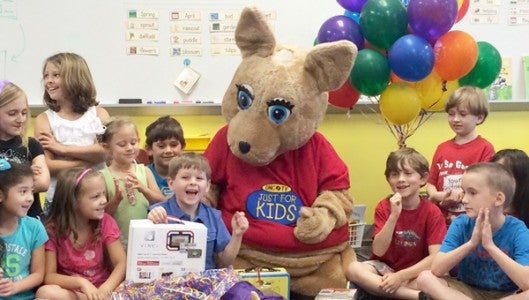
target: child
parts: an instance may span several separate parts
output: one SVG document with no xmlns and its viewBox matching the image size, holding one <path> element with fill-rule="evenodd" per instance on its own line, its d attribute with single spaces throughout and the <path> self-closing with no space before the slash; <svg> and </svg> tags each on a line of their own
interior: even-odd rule
<svg viewBox="0 0 529 300">
<path fill-rule="evenodd" d="M 505 166 L 512 174 L 516 182 L 516 189 L 510 206 L 506 208 L 506 213 L 514 216 L 522 220 L 529 228 L 529 157 L 524 151 L 517 149 L 504 149 L 499 151 L 491 158 L 491 162 L 498 162 Z"/>
<path fill-rule="evenodd" d="M 109 118 L 108 112 L 97 104 L 96 97 L 96 92 L 90 71 L 86 62 L 81 56 L 73 53 L 59 53 L 46 59 L 43 70 L 44 100 L 48 108 L 45 112 L 39 114 L 35 120 L 35 135 L 41 143 L 45 150 L 46 162 L 49 168 L 52 178 L 50 186 L 46 195 L 45 212 L 49 206 L 55 189 L 56 181 L 55 177 L 59 171 L 76 166 L 87 167 L 91 166 L 104 167 L 104 149 L 96 142 L 96 134 L 101 134 L 104 130 L 102 122 Z"/>
<path fill-rule="evenodd" d="M 425 185 L 428 178 L 428 163 L 426 158 L 412 148 L 404 148 L 389 154 L 386 164 L 385 176 L 394 194 L 380 201 L 375 210 L 375 217 L 373 247 L 373 260 L 365 262 L 354 262 L 349 265 L 346 274 L 348 279 L 372 294 L 389 298 L 412 299 L 417 299 L 419 292 L 414 281 L 420 272 L 429 268 L 434 255 L 438 250 L 446 232 L 446 226 L 440 209 L 435 205 L 420 195 L 420 188 Z"/>
<path fill-rule="evenodd" d="M 26 135 L 26 128 L 29 111 L 27 98 L 24 92 L 16 85 L 6 80 L 0 80 L 0 157 L 13 162 L 22 163 L 26 162 L 31 164 L 33 175 L 34 185 L 33 183 L 34 200 L 28 212 L 28 216 L 40 218 L 42 215 L 42 210 L 39 193 L 47 190 L 50 182 L 50 174 L 45 160 L 44 151 L 40 143 L 35 139 Z"/>
<path fill-rule="evenodd" d="M 34 289 L 42 283 L 44 276 L 44 263 L 45 259 L 44 244 L 48 239 L 45 229 L 39 220 L 25 216 L 34 200 L 32 192 L 33 184 L 33 172 L 28 164 L 9 163 L 6 159 L 0 159 L 0 216 L 0 238 L 4 243 L 5 247 L 0 262 L 0 299 L 35 299 Z"/>
<path fill-rule="evenodd" d="M 494 155 L 494 148 L 492 144 L 477 134 L 476 127 L 484 122 L 488 114 L 489 105 L 483 91 L 476 87 L 464 86 L 459 88 L 450 95 L 445 106 L 445 110 L 448 114 L 448 122 L 451 128 L 456 133 L 455 137 L 438 145 L 433 157 L 426 191 L 432 201 L 440 206 L 447 224 L 457 215 L 464 212 L 464 208 L 461 203 L 462 191 L 460 187 L 461 177 L 464 169 L 473 163 L 487 161 Z"/>
<path fill-rule="evenodd" d="M 206 269 L 211 269 L 219 267 L 226 267 L 232 264 L 240 249 L 243 234 L 248 228 L 248 221 L 243 212 L 238 212 L 233 216 L 231 223 L 233 231 L 230 239 L 230 234 L 222 220 L 220 211 L 208 206 L 201 201 L 210 188 L 210 182 L 211 170 L 208 162 L 202 155 L 192 152 L 187 152 L 173 158 L 169 165 L 168 184 L 175 194 L 166 201 L 151 206 L 148 218 L 155 223 L 167 223 L 167 216 L 170 215 L 183 220 L 202 222 L 208 229 L 206 260 Z M 217 263 L 216 265 L 214 255 L 216 255 Z"/>
<path fill-rule="evenodd" d="M 175 119 L 168 116 L 158 118 L 146 128 L 146 149 L 150 157 L 152 157 L 152 163 L 148 165 L 149 168 L 152 172 L 160 189 L 165 196 L 169 196 L 173 194 L 167 183 L 169 163 L 173 157 L 182 153 L 185 148 L 186 142 L 185 142 L 183 130 L 179 122 Z"/>
<path fill-rule="evenodd" d="M 439 252 L 434 259 L 430 270 L 421 273 L 418 279 L 419 288 L 427 295 L 435 299 L 497 299 L 511 295 L 518 289 L 517 285 L 525 290 L 529 290 L 529 283 L 527 277 L 529 262 L 529 231 L 523 222 L 511 216 L 504 215 L 504 208 L 509 206 L 515 191 L 515 181 L 511 174 L 502 165 L 495 163 L 477 163 L 467 168 L 463 176 L 461 185 L 464 193 L 463 202 L 467 213 L 456 217 L 450 226 L 446 237 Z M 443 276 L 456 265 L 458 266 L 457 278 Z"/>
<path fill-rule="evenodd" d="M 75 167 L 59 172 L 56 192 L 45 225 L 51 239 L 46 243 L 46 266 L 45 285 L 38 289 L 36 296 L 45 299 L 109 299 L 112 291 L 124 280 L 126 265 L 126 254 L 119 240 L 120 233 L 116 223 L 111 216 L 105 213 L 105 207 L 107 203 L 105 181 L 98 171 L 89 168 Z"/>
<path fill-rule="evenodd" d="M 127 246 L 129 224 L 131 219 L 145 219 L 147 215 L 149 205 L 165 200 L 165 196 L 161 192 L 150 169 L 142 164 L 136 164 L 135 159 L 138 154 L 140 142 L 136 126 L 132 120 L 122 117 L 112 118 L 106 126 L 104 134 L 100 136 L 100 141 L 111 159 L 111 163 L 109 167 L 104 168 L 101 172 L 104 178 L 108 193 L 109 202 L 106 208 L 107 213 L 113 215 L 122 233 L 121 239 L 124 245 Z"/>
</svg>

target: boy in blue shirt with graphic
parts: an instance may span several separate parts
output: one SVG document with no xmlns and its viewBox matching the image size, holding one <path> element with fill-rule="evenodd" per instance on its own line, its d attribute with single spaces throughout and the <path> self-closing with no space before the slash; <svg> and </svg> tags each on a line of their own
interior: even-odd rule
<svg viewBox="0 0 529 300">
<path fill-rule="evenodd" d="M 463 174 L 461 184 L 463 191 L 463 202 L 466 213 L 455 218 L 450 226 L 439 251 L 433 261 L 431 270 L 422 272 L 417 279 L 418 286 L 423 292 L 420 299 L 478 299 L 527 299 L 529 286 L 528 274 L 529 270 L 529 231 L 523 222 L 511 216 L 504 214 L 504 208 L 509 206 L 515 190 L 515 181 L 511 174 L 501 165 L 497 163 L 478 163 L 468 167 Z M 458 265 L 458 272 L 456 278 L 445 276 L 449 270 Z M 518 289 L 524 290 L 523 294 L 514 294 Z"/>
<path fill-rule="evenodd" d="M 208 206 L 201 201 L 210 188 L 211 169 L 208 162 L 202 155 L 192 152 L 187 152 L 173 158 L 169 164 L 168 185 L 174 193 L 168 200 L 151 206 L 148 218 L 155 223 L 167 223 L 168 215 L 183 220 L 203 223 L 208 230 L 206 257 L 206 269 L 211 269 L 219 267 L 226 267 L 232 264 L 240 249 L 243 234 L 248 228 L 248 221 L 243 212 L 237 212 L 231 220 L 232 230 L 231 236 L 221 217 L 221 211 Z"/>
<path fill-rule="evenodd" d="M 168 187 L 167 178 L 169 174 L 169 163 L 174 157 L 183 153 L 186 145 L 183 130 L 179 122 L 175 119 L 169 116 L 164 116 L 159 118 L 148 126 L 146 129 L 146 144 L 145 148 L 148 154 L 152 159 L 152 163 L 147 166 L 152 172 L 159 188 L 165 196 L 171 196 L 174 192 Z"/>
</svg>

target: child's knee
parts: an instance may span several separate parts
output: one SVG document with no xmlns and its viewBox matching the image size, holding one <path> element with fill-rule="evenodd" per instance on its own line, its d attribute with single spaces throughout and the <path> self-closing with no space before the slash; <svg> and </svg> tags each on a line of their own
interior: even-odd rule
<svg viewBox="0 0 529 300">
<path fill-rule="evenodd" d="M 61 292 L 62 288 L 60 286 L 56 285 L 44 285 L 37 289 L 36 295 L 35 293 L 36 298 L 48 299 L 52 299 L 57 298 L 57 297 Z"/>
<path fill-rule="evenodd" d="M 436 281 L 437 277 L 429 270 L 425 270 L 420 273 L 416 280 L 417 287 L 421 290 L 423 290 L 423 291 L 428 288 L 428 284 Z"/>
<path fill-rule="evenodd" d="M 350 281 L 355 281 L 357 280 L 359 276 L 357 276 L 363 272 L 363 263 L 361 262 L 356 261 L 351 263 L 350 263 L 346 271 L 346 278 Z"/>
</svg>

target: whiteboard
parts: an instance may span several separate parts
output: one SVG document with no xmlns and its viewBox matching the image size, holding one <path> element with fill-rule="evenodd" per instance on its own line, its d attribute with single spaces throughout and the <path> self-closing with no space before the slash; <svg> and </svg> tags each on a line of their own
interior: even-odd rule
<svg viewBox="0 0 529 300">
<path fill-rule="evenodd" d="M 85 58 L 91 70 L 98 93 L 98 100 L 103 104 L 116 104 L 119 98 L 140 98 L 144 101 L 183 101 L 220 102 L 235 70 L 240 60 L 239 56 L 215 56 L 210 54 L 209 31 L 202 29 L 202 44 L 204 51 L 202 56 L 171 56 L 170 29 L 171 25 L 169 14 L 175 10 L 192 10 L 201 12 L 203 28 L 210 26 L 209 13 L 223 11 L 239 11 L 246 5 L 254 5 L 267 12 L 273 12 L 276 18 L 271 20 L 278 42 L 296 45 L 307 49 L 311 47 L 321 25 L 326 19 L 344 12 L 335 0 L 308 1 L 304 0 L 228 0 L 220 1 L 190 0 L 186 1 L 172 0 L 88 0 L 82 1 L 60 0 L 45 1 L 39 0 L 0 0 L 0 77 L 8 79 L 18 84 L 25 90 L 32 105 L 42 105 L 43 86 L 41 81 L 43 62 L 47 57 L 59 52 L 76 52 Z M 469 23 L 468 16 L 454 27 L 468 32 L 478 40 L 485 40 L 496 46 L 502 54 L 511 56 L 513 60 L 513 99 L 524 99 L 523 77 L 520 54 L 529 52 L 529 43 L 523 42 L 529 34 L 529 26 L 485 25 L 476 26 Z M 131 9 L 153 9 L 159 12 L 159 39 L 156 44 L 159 50 L 158 56 L 128 55 L 126 50 L 132 43 L 126 40 L 126 23 Z M 173 83 L 184 68 L 184 58 L 190 58 L 190 67 L 202 75 L 189 95 L 180 92 Z"/>
<path fill-rule="evenodd" d="M 44 1 L 39 0 L 0 0 L 0 77 L 8 79 L 20 85 L 27 93 L 31 105 L 42 105 L 42 71 L 44 59 L 58 52 L 75 52 L 84 57 L 90 67 L 98 94 L 98 100 L 103 104 L 116 104 L 119 98 L 142 98 L 144 103 L 150 100 L 171 102 L 175 100 L 215 102 L 220 102 L 235 70 L 240 61 L 240 56 L 213 56 L 208 54 L 209 38 L 205 29 L 203 40 L 205 51 L 202 57 L 182 56 L 170 56 L 169 26 L 170 22 L 168 15 L 172 10 L 197 10 L 203 13 L 203 24 L 208 25 L 208 13 L 212 11 L 240 11 L 246 5 L 253 4 L 264 10 L 276 12 L 276 20 L 271 20 L 279 41 L 309 49 L 322 23 L 331 16 L 343 13 L 343 9 L 333 0 L 310 2 L 298 0 L 281 1 L 273 0 L 247 1 L 243 0 L 205 1 L 201 0 L 181 1 L 176 0 L 150 1 L 90 0 L 81 1 L 61 0 Z M 160 51 L 159 56 L 127 55 L 126 50 L 130 43 L 125 38 L 127 16 L 129 9 L 155 9 L 160 13 L 159 22 L 160 38 L 158 42 Z M 200 78 L 189 95 L 180 92 L 173 83 L 184 67 L 184 58 L 190 58 L 190 67 L 200 74 Z"/>
</svg>

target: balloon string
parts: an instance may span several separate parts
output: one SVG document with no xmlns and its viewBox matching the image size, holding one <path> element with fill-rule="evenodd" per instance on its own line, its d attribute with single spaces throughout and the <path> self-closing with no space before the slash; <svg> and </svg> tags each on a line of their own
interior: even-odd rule
<svg viewBox="0 0 529 300">
<path fill-rule="evenodd" d="M 380 113 L 388 129 L 397 141 L 399 149 L 408 147 L 406 143 L 408 138 L 415 134 L 418 129 L 428 121 L 435 112 L 436 111 L 425 110 L 427 109 L 421 109 L 417 117 L 408 123 L 407 124 L 397 125 L 390 122 Z M 371 97 L 368 97 L 368 99 L 371 103 L 379 105 L 379 97 L 375 96 Z M 378 113 L 380 112 L 371 107 L 367 106 L 369 110 L 373 113 Z M 439 98 L 431 107 L 441 100 Z"/>
</svg>

